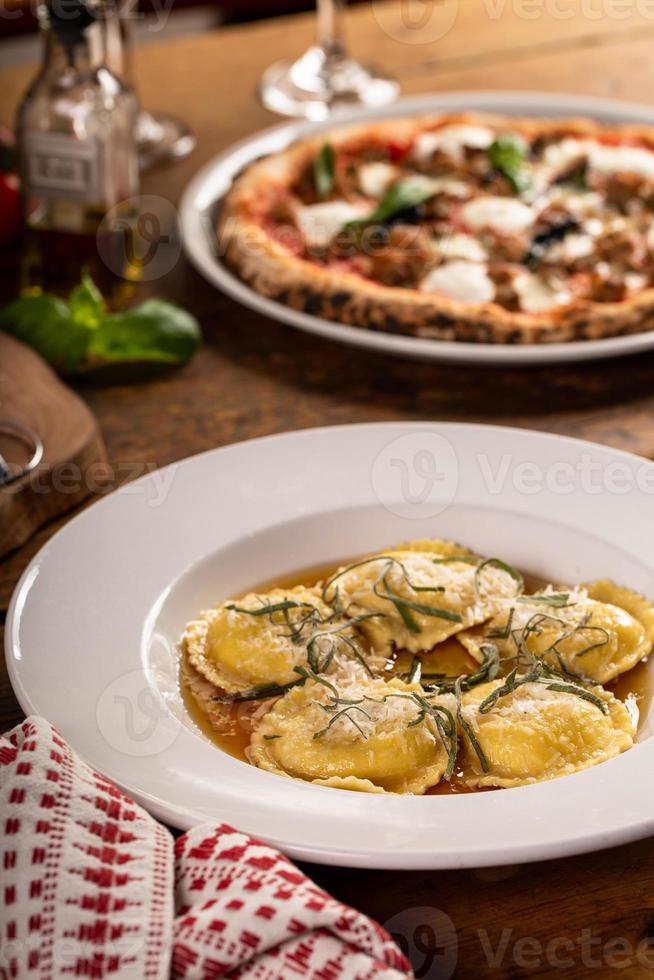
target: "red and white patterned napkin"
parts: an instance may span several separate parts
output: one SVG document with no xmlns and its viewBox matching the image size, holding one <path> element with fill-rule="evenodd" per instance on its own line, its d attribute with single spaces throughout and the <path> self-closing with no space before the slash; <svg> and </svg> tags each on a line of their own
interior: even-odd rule
<svg viewBox="0 0 654 980">
<path fill-rule="evenodd" d="M 222 977 L 257 980 L 304 977 L 329 980 L 395 980 L 412 975 L 410 965 L 389 936 L 376 922 L 329 896 L 275 849 L 225 825 L 197 827 L 174 842 L 169 832 L 107 780 L 83 762 L 44 718 L 31 717 L 0 739 L 0 980 L 52 980 L 69 977 L 162 980 L 167 977 L 200 980 Z"/>
</svg>

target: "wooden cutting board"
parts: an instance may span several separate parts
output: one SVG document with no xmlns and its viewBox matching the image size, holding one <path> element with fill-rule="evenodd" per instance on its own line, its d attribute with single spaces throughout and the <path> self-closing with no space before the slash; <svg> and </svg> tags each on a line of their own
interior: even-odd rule
<svg viewBox="0 0 654 980">
<path fill-rule="evenodd" d="M 76 506 L 98 486 L 106 469 L 106 453 L 97 422 L 85 403 L 59 379 L 48 365 L 31 349 L 7 335 L 0 333 L 0 418 L 21 422 L 39 435 L 44 445 L 44 457 L 37 469 L 9 487 L 0 487 L 0 556 L 23 544 L 38 527 Z M 20 446 L 0 433 L 0 451 L 9 460 L 20 462 Z M 31 455 L 24 449 L 25 458 Z"/>
</svg>

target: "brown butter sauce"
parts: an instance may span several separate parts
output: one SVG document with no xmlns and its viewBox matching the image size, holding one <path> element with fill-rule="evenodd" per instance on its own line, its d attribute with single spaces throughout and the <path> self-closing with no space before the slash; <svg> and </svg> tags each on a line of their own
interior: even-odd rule
<svg viewBox="0 0 654 980">
<path fill-rule="evenodd" d="M 250 730 L 236 719 L 228 732 L 217 732 L 191 693 L 182 673 L 180 677 L 180 685 L 185 706 L 194 722 L 206 737 L 222 750 L 244 762 L 248 762 L 246 752 L 250 739 Z M 620 699 L 635 698 L 638 706 L 640 721 L 647 716 L 653 693 L 650 671 L 646 659 L 604 687 Z M 247 591 L 264 593 L 274 588 L 289 589 L 302 585 L 312 587 L 328 579 L 339 568 L 351 563 L 358 559 L 347 559 L 335 564 L 313 566 L 257 584 Z M 430 653 L 423 657 L 423 673 L 439 672 L 451 675 L 472 672 L 479 666 L 456 641 L 447 640 L 439 646 L 437 667 Z M 472 789 L 462 782 L 462 770 L 456 770 L 450 781 L 443 780 L 427 791 L 427 795 L 448 795 L 489 791 Z M 547 581 L 535 574 L 523 573 L 525 582 L 525 592 L 534 593 L 545 587 Z M 400 651 L 392 667 L 394 673 L 408 670 L 413 655 Z"/>
</svg>

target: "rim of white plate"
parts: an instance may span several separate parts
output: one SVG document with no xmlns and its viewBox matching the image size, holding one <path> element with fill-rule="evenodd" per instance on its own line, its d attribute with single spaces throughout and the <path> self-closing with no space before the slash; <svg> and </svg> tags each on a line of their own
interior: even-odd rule
<svg viewBox="0 0 654 980">
<path fill-rule="evenodd" d="M 654 811 L 647 776 L 654 760 L 654 740 L 649 738 L 621 756 L 592 769 L 546 783 L 491 793 L 441 797 L 376 797 L 290 782 L 231 758 L 177 720 L 166 704 L 152 651 L 155 626 L 164 624 L 182 590 L 203 581 L 204 565 L 215 573 L 228 551 L 232 558 L 247 546 L 256 557 L 259 540 L 293 525 L 299 532 L 292 546 L 302 548 L 308 527 L 325 543 L 334 538 L 334 525 L 325 523 L 325 514 L 337 514 L 347 522 L 348 540 L 373 536 L 382 548 L 404 522 L 382 507 L 370 482 L 371 467 L 380 454 L 406 436 L 444 438 L 455 448 L 458 483 L 456 502 L 442 512 L 436 523 L 440 530 L 506 536 L 505 525 L 495 525 L 496 517 L 520 527 L 541 525 L 539 549 L 543 553 L 570 537 L 572 551 L 582 562 L 607 549 L 621 568 L 629 566 L 641 581 L 654 581 L 654 526 L 637 522 L 651 504 L 651 496 L 635 487 L 626 495 L 540 495 L 521 495 L 511 485 L 502 491 L 501 506 L 490 507 L 479 487 L 475 456 L 481 446 L 492 467 L 509 451 L 520 461 L 534 459 L 557 466 L 574 464 L 585 452 L 602 467 L 619 464 L 632 474 L 654 475 L 654 464 L 631 454 L 578 440 L 529 430 L 460 423 L 398 422 L 329 427 L 268 436 L 203 453 L 158 471 L 158 482 L 173 476 L 165 502 L 155 509 L 145 497 L 159 486 L 153 473 L 121 489 L 76 516 L 39 551 L 20 579 L 9 607 L 5 646 L 11 681 L 24 710 L 48 715 L 78 752 L 164 821 L 185 828 L 205 819 L 222 819 L 271 842 L 295 858 L 353 866 L 388 868 L 441 868 L 492 865 L 565 856 L 634 840 L 654 831 Z M 168 712 L 161 723 L 163 736 L 175 730 L 175 741 L 152 757 L 130 757 L 109 744 L 98 727 L 97 706 L 114 679 L 133 672 Z M 120 597 L 120 616 L 102 601 L 107 595 Z M 432 517 L 412 522 L 418 537 Z M 218 499 L 224 512 L 223 523 L 213 520 Z M 589 556 L 577 555 L 579 542 L 581 533 Z M 311 452 L 312 467 L 298 466 Z M 183 607 L 187 620 L 199 609 Z M 379 540 L 379 528 L 388 528 L 386 540 Z M 112 723 L 122 716 L 112 707 Z"/>
</svg>

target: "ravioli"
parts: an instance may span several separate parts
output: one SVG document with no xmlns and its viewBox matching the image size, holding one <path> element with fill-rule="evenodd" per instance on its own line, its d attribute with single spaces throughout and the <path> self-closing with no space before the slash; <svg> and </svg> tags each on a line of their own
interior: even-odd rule
<svg viewBox="0 0 654 980">
<path fill-rule="evenodd" d="M 273 588 L 224 602 L 190 622 L 182 638 L 180 681 L 192 716 L 223 749 L 265 771 L 321 786 L 375 794 L 422 794 L 451 777 L 458 760 L 460 771 L 457 781 L 471 789 L 506 788 L 548 780 L 602 763 L 633 746 L 639 714 L 631 694 L 623 702 L 602 687 L 649 656 L 654 644 L 654 602 L 605 578 L 575 587 L 548 585 L 537 594 L 525 595 L 522 576 L 499 558 L 486 559 L 452 540 L 414 539 L 342 567 L 322 583 Z"/>
<path fill-rule="evenodd" d="M 313 681 L 293 689 L 279 699 L 258 725 L 250 743 L 249 758 L 252 763 L 268 771 L 319 784 L 365 792 L 422 793 L 440 781 L 448 766 L 448 752 L 436 724 L 430 716 L 420 718 L 421 706 L 413 695 L 424 696 L 418 684 L 408 685 L 397 679 L 388 682 L 359 675 L 345 680 L 339 679 L 333 688 Z M 451 706 L 453 699 L 446 695 L 431 702 Z"/>
<path fill-rule="evenodd" d="M 642 595 L 634 591 L 618 585 L 609 579 L 601 579 L 585 584 L 584 588 L 590 598 L 599 602 L 607 603 L 620 608 L 628 613 L 643 626 L 650 648 L 654 646 L 654 604 Z"/>
<path fill-rule="evenodd" d="M 605 684 L 632 667 L 651 651 L 654 637 L 654 610 L 642 597 L 604 581 L 594 585 L 595 595 L 622 600 L 621 604 L 591 598 L 585 589 L 557 592 L 550 588 L 537 597 L 523 596 L 511 603 L 483 629 L 459 635 L 458 640 L 472 655 L 481 660 L 481 645 L 487 641 L 497 645 L 502 658 L 511 659 L 524 652 L 543 659 L 553 667 L 600 684 Z M 627 610 L 629 606 L 642 615 L 640 620 Z"/>
<path fill-rule="evenodd" d="M 516 595 L 516 580 L 505 568 L 490 562 L 478 567 L 477 559 L 462 555 L 460 560 L 455 556 L 419 549 L 413 550 L 404 549 L 388 551 L 342 569 L 326 583 L 323 594 L 326 601 L 338 603 L 347 616 L 371 616 L 358 624 L 375 652 L 388 657 L 397 649 L 405 649 L 414 653 L 426 652 L 453 635 L 492 616 L 498 606 L 498 601 Z"/>
<path fill-rule="evenodd" d="M 207 612 L 188 625 L 181 642 L 191 664 L 206 678 L 222 690 L 231 693 L 274 685 L 286 685 L 298 679 L 297 667 L 334 671 L 341 669 L 348 660 L 364 654 L 360 639 L 353 624 L 335 616 L 334 610 L 322 601 L 315 590 L 300 586 L 292 589 L 275 589 L 266 593 L 250 593 L 237 600 L 230 600 Z"/>
<path fill-rule="evenodd" d="M 529 683 L 498 699 L 487 713 L 479 713 L 479 706 L 503 681 L 493 681 L 473 688 L 462 696 L 462 713 L 485 757 L 487 768 L 485 772 L 467 732 L 463 732 L 465 756 L 463 781 L 470 787 L 513 787 L 556 778 L 599 764 L 631 748 L 635 734 L 635 727 L 626 706 L 612 695 L 596 686 L 589 692 L 607 705 L 606 715 L 594 704 L 575 694 L 550 690 L 542 683 Z"/>
<path fill-rule="evenodd" d="M 479 557 L 466 547 L 454 541 L 441 539 L 413 539 L 398 546 L 396 550 L 416 552 L 426 552 L 438 555 L 440 557 L 452 557 L 456 556 L 473 557 Z"/>
</svg>

